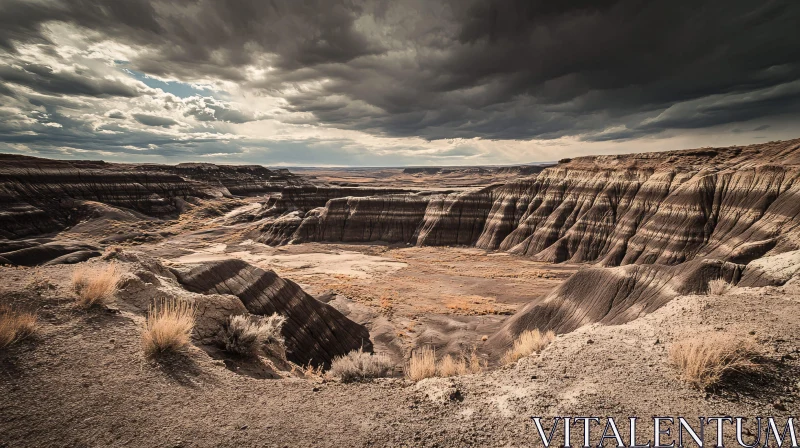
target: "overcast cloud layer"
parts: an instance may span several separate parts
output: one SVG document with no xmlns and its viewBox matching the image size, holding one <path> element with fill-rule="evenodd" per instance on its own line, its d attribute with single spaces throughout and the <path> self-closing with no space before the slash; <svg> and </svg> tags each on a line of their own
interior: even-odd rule
<svg viewBox="0 0 800 448">
<path fill-rule="evenodd" d="M 275 165 L 440 165 L 537 162 L 584 154 L 647 151 L 711 145 L 748 144 L 800 136 L 800 2 L 793 0 L 671 0 L 526 1 L 420 0 L 0 0 L 0 151 L 61 158 L 99 158 L 122 161 L 173 162 L 194 160 Z"/>
</svg>

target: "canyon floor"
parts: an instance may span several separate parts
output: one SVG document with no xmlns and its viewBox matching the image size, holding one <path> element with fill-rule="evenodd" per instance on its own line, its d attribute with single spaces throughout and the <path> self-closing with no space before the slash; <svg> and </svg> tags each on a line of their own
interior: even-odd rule
<svg viewBox="0 0 800 448">
<path fill-rule="evenodd" d="M 737 148 L 703 149 L 654 154 L 589 158 L 545 166 L 401 169 L 305 169 L 272 171 L 262 167 L 200 164 L 130 166 L 87 161 L 67 162 L 9 156 L 0 174 L 0 304 L 38 315 L 37 333 L 0 350 L 0 447 L 465 447 L 513 447 L 542 446 L 530 417 L 578 416 L 615 417 L 626 441 L 628 416 L 641 417 L 640 441 L 654 438 L 650 416 L 775 416 L 780 424 L 800 411 L 800 193 L 800 140 Z M 734 373 L 710 388 L 699 388 L 685 381 L 668 357 L 671 346 L 687 338 L 702 339 L 725 334 L 754 342 L 759 369 Z M 151 304 L 163 298 L 186 300 L 197 309 L 195 330 L 188 352 L 154 360 L 144 356 L 140 335 Z M 238 314 L 257 316 L 284 313 L 287 354 L 245 360 L 222 352 L 216 339 L 221 323 Z M 413 381 L 403 374 L 412 350 L 434 346 L 437 356 L 474 354 L 485 364 L 483 372 Z M 72 278 L 76 268 L 99 272 L 113 263 L 123 272 L 114 304 L 87 310 L 76 309 Z M 395 368 L 385 377 L 347 384 L 323 371 L 333 358 L 361 346 L 389 357 Z M 518 334 L 530 328 L 556 330 L 556 339 L 540 352 L 507 364 L 500 359 Z M 709 280 L 729 281 L 731 289 L 719 295 L 706 292 Z M 574 426 L 571 444 L 582 442 L 583 430 Z M 728 425 L 725 443 L 736 444 L 734 430 Z M 603 428 L 594 427 L 591 439 L 595 445 Z M 715 430 L 707 427 L 705 441 L 715 440 Z M 563 445 L 563 432 L 556 431 L 554 445 Z"/>
</svg>

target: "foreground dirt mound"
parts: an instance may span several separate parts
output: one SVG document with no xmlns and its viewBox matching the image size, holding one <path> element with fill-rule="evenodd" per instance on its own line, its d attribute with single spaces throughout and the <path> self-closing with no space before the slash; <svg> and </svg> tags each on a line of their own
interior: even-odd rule
<svg viewBox="0 0 800 448">
<path fill-rule="evenodd" d="M 740 278 L 744 266 L 717 260 L 705 259 L 692 261 L 676 266 L 634 265 L 612 268 L 595 267 L 579 271 L 542 299 L 531 302 L 506 321 L 498 332 L 490 338 L 489 343 L 495 355 L 503 353 L 521 332 L 537 328 L 543 331 L 552 329 L 558 333 L 567 333 L 588 324 L 597 323 L 617 325 L 628 322 L 654 311 L 679 295 L 705 293 L 710 280 L 721 278 L 733 283 Z"/>
<path fill-rule="evenodd" d="M 229 259 L 202 264 L 188 269 L 175 269 L 174 272 L 180 283 L 190 291 L 201 293 L 230 294 L 237 296 L 251 314 L 268 315 L 277 313 L 287 317 L 282 333 L 286 341 L 287 358 L 298 364 L 328 365 L 333 358 L 363 347 L 367 351 L 371 351 L 372 345 L 366 328 L 348 319 L 333 307 L 318 301 L 304 291 L 295 283 L 280 277 L 272 271 L 261 269 L 238 259 Z"/>
<path fill-rule="evenodd" d="M 143 362 L 140 335 L 144 314 L 125 311 L 128 296 L 119 297 L 121 312 L 76 312 L 68 299 L 71 266 L 40 267 L 41 276 L 51 281 L 54 287 L 36 291 L 25 286 L 32 271 L 0 267 L 0 297 L 18 309 L 38 309 L 39 327 L 36 336 L 0 351 L 0 443 L 10 447 L 308 447 L 533 447 L 542 445 L 530 417 L 542 416 L 549 425 L 553 416 L 613 416 L 626 440 L 628 416 L 640 416 L 640 444 L 653 439 L 652 415 L 684 417 L 696 428 L 697 416 L 748 416 L 746 443 L 754 443 L 755 416 L 774 416 L 780 432 L 788 416 L 798 416 L 800 397 L 800 333 L 794 330 L 800 307 L 800 292 L 784 286 L 735 291 L 723 296 L 686 296 L 677 298 L 654 313 L 619 326 L 589 325 L 558 338 L 540 354 L 524 358 L 512 365 L 478 374 L 414 382 L 397 378 L 347 384 L 334 381 L 316 382 L 295 378 L 261 381 L 235 371 L 203 350 L 191 346 L 185 356 L 168 363 Z M 753 338 L 764 354 L 764 368 L 758 376 L 737 378 L 717 390 L 699 390 L 684 381 L 669 363 L 668 351 L 674 342 L 695 333 L 712 332 Z M 734 426 L 725 424 L 725 446 L 736 446 Z M 713 426 L 706 426 L 705 446 L 714 446 L 716 439 Z M 582 444 L 581 424 L 575 425 L 571 445 Z M 593 424 L 591 443 L 595 447 L 604 427 Z M 231 296 L 207 295 L 205 299 L 230 299 L 233 306 L 238 300 Z M 130 285 L 130 294 L 150 300 L 155 296 L 139 293 Z M 552 446 L 563 445 L 559 429 Z"/>
</svg>

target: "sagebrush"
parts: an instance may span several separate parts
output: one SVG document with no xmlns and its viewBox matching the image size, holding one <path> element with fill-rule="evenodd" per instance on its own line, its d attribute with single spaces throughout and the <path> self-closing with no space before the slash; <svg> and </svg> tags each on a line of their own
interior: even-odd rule
<svg viewBox="0 0 800 448">
<path fill-rule="evenodd" d="M 359 349 L 342 356 L 334 358 L 331 365 L 330 373 L 345 382 L 374 378 L 384 377 L 390 374 L 393 370 L 393 364 L 387 355 L 381 354 L 372 354 Z"/>
<path fill-rule="evenodd" d="M 268 317 L 256 316 L 249 317 L 242 315 L 231 316 L 223 325 L 220 334 L 220 342 L 226 351 L 244 356 L 256 356 L 262 353 L 267 345 L 272 344 L 283 345 L 284 341 L 281 335 L 281 330 L 286 320 L 284 316 L 274 314 Z"/>
<path fill-rule="evenodd" d="M 728 292 L 732 289 L 732 285 L 723 279 L 717 279 L 709 281 L 707 289 L 709 295 L 713 295 L 717 296 L 726 294 Z"/>
</svg>

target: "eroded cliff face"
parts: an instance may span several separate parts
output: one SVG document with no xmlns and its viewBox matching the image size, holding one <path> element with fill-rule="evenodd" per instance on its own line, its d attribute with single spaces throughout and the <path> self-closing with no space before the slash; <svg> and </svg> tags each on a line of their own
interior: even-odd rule
<svg viewBox="0 0 800 448">
<path fill-rule="evenodd" d="M 656 309 L 678 295 L 704 292 L 709 280 L 721 278 L 750 285 L 777 284 L 794 268 L 779 255 L 800 249 L 800 139 L 745 147 L 718 148 L 616 156 L 583 157 L 561 163 L 528 178 L 500 185 L 449 194 L 372 196 L 331 198 L 320 208 L 321 190 L 315 190 L 313 209 L 297 208 L 289 218 L 264 224 L 265 243 L 316 241 L 380 241 L 427 245 L 463 245 L 507 252 L 545 262 L 593 263 L 596 267 L 580 271 L 540 302 L 530 304 L 515 315 L 491 341 L 498 349 L 511 343 L 520 331 L 536 328 L 567 332 L 587 323 L 623 323 Z M 753 262 L 764 258 L 777 261 Z"/>
<path fill-rule="evenodd" d="M 257 217 L 274 216 L 284 213 L 298 210 L 305 211 L 320 207 L 324 207 L 329 200 L 348 197 L 358 197 L 381 196 L 397 194 L 409 194 L 416 193 L 416 190 L 411 190 L 388 188 L 372 188 L 310 185 L 302 186 L 289 186 L 282 189 L 280 195 L 271 196 L 263 208 L 257 213 Z"/>
<path fill-rule="evenodd" d="M 170 217 L 182 212 L 184 200 L 216 198 L 234 195 L 251 195 L 279 191 L 289 185 L 307 185 L 307 181 L 283 170 L 274 171 L 254 166 L 220 166 L 211 164 L 147 165 L 112 164 L 100 161 L 61 161 L 0 154 L 0 237 L 17 238 L 60 230 L 82 218 L 81 201 L 91 201 L 136 211 L 152 217 Z"/>
<path fill-rule="evenodd" d="M 229 193 L 225 190 L 185 180 L 177 175 L 143 171 L 117 171 L 102 162 L 79 162 L 75 163 L 18 156 L 2 155 L 0 173 L 0 231 L 4 237 L 14 238 L 58 230 L 77 220 L 80 210 L 74 208 L 74 200 L 88 200 L 127 208 L 152 216 L 164 216 L 178 213 L 177 198 L 200 197 L 201 198 L 219 197 Z"/>
<path fill-rule="evenodd" d="M 525 180 L 463 192 L 425 196 L 390 193 L 378 196 L 372 190 L 317 187 L 312 189 L 285 189 L 282 201 L 298 212 L 291 217 L 291 226 L 280 220 L 264 225 L 265 241 L 373 241 L 404 242 L 420 245 L 467 245 L 489 250 L 501 250 L 547 262 L 590 262 L 608 266 L 635 264 L 678 264 L 697 258 L 719 258 L 743 263 L 761 256 L 777 244 L 763 245 L 798 227 L 800 214 L 800 167 L 796 163 L 798 140 L 742 148 L 712 149 L 623 156 L 583 157 L 545 170 Z"/>
<path fill-rule="evenodd" d="M 789 167 L 764 165 L 740 169 L 684 171 L 670 168 L 632 170 L 561 168 L 547 170 L 525 185 L 513 185 L 501 190 L 477 246 L 489 250 L 498 249 L 548 262 L 596 262 L 608 266 L 635 264 L 677 264 L 700 257 L 731 258 L 742 245 L 771 239 L 797 227 L 800 214 L 800 169 Z M 739 254 L 738 261 L 748 261 Z"/>
<path fill-rule="evenodd" d="M 147 170 L 178 175 L 186 179 L 223 187 L 233 195 L 244 196 L 254 196 L 279 192 L 287 186 L 295 186 L 310 185 L 309 181 L 305 178 L 294 174 L 285 169 L 271 170 L 259 165 L 219 165 L 208 163 L 182 163 L 175 165 L 148 165 Z"/>
</svg>

